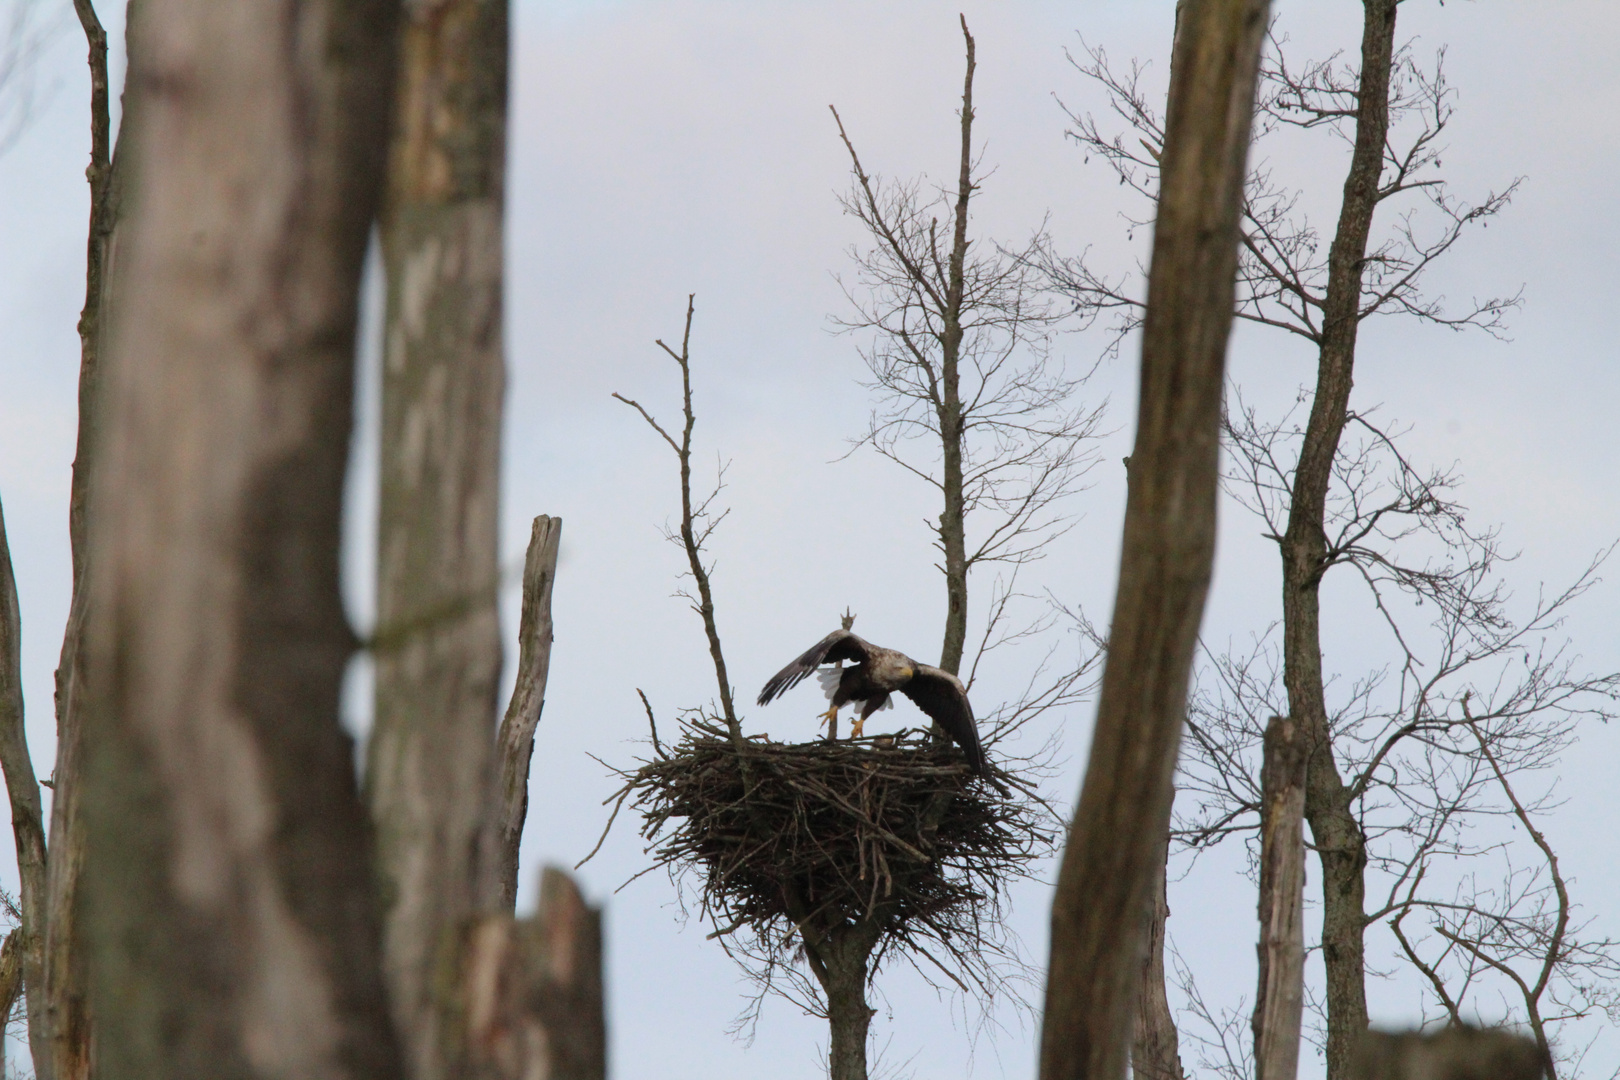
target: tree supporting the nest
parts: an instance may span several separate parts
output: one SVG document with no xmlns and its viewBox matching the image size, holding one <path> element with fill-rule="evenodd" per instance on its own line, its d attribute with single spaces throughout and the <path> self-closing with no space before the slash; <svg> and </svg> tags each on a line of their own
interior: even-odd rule
<svg viewBox="0 0 1620 1080">
<path fill-rule="evenodd" d="M 916 731 L 864 739 L 785 744 L 756 739 L 736 741 L 718 719 L 687 719 L 681 740 L 635 770 L 626 770 L 620 797 L 639 809 L 657 867 L 696 874 L 702 911 L 717 929 L 713 933 L 765 991 L 774 989 L 830 1021 L 830 1075 L 837 1080 L 866 1077 L 866 1039 L 873 1014 L 865 996 L 869 981 L 893 948 L 914 962 L 920 957 L 957 988 L 989 996 L 1001 987 L 1000 965 L 1015 958 L 1002 935 L 999 904 L 1008 884 L 1054 846 L 1056 818 L 1038 801 L 1027 781 L 996 771 L 988 784 L 971 775 L 959 752 Z"/>
</svg>

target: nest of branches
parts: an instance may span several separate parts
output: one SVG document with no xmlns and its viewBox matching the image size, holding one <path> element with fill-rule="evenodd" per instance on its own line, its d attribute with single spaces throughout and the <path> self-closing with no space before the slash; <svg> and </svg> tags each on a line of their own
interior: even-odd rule
<svg viewBox="0 0 1620 1080">
<path fill-rule="evenodd" d="M 878 939 L 874 959 L 896 945 L 920 951 L 960 984 L 955 968 L 972 977 L 983 965 L 987 923 L 998 921 L 1001 898 L 1010 880 L 1029 875 L 1033 862 L 1053 850 L 1057 819 L 1025 780 L 994 769 L 989 779 L 971 776 L 959 750 L 921 732 L 787 745 L 757 738 L 736 741 L 717 723 L 699 718 L 686 721 L 681 742 L 632 771 L 621 771 L 625 784 L 619 800 L 632 799 L 657 867 L 695 876 L 704 915 L 716 925 L 715 937 L 744 933 L 728 943 L 774 966 L 798 928 L 813 919 L 819 926 L 865 924 Z M 942 963 L 926 950 L 930 942 L 941 944 L 956 964 Z"/>
</svg>

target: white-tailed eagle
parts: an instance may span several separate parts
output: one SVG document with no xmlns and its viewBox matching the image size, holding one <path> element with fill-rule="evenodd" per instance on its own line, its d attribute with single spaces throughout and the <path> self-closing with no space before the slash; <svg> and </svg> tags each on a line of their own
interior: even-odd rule
<svg viewBox="0 0 1620 1080">
<path fill-rule="evenodd" d="M 937 667 L 918 662 L 897 651 L 872 645 L 845 628 L 831 633 L 771 678 L 763 688 L 757 702 L 762 706 L 794 687 L 822 665 L 852 660 L 853 666 L 825 670 L 819 674 L 831 706 L 823 716 L 829 723 L 844 704 L 861 702 L 859 715 L 852 725 L 852 736 L 859 737 L 866 718 L 890 704 L 890 694 L 896 690 L 906 695 L 961 747 L 974 774 L 986 775 L 986 762 L 964 686 L 956 676 Z"/>
</svg>

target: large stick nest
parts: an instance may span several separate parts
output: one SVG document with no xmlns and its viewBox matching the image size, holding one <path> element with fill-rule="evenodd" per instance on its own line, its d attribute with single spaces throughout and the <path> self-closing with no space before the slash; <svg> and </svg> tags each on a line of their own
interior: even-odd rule
<svg viewBox="0 0 1620 1080">
<path fill-rule="evenodd" d="M 1029 786 L 1014 775 L 997 771 L 989 781 L 971 776 L 959 750 L 918 733 L 786 745 L 755 738 L 734 741 L 716 722 L 688 719 L 679 745 L 629 772 L 621 798 L 632 798 L 657 867 L 696 874 L 703 911 L 717 928 L 715 937 L 743 930 L 742 950 L 774 966 L 796 926 L 789 905 L 819 924 L 866 924 L 877 933 L 877 955 L 896 944 L 923 950 L 935 941 L 974 979 L 985 958 L 986 924 L 999 916 L 1000 899 L 1009 880 L 1029 874 L 1033 862 L 1053 850 L 1055 818 Z"/>
</svg>

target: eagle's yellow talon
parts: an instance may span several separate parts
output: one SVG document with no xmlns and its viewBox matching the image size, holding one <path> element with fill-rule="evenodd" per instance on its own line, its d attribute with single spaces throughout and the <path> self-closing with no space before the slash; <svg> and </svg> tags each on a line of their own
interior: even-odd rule
<svg viewBox="0 0 1620 1080">
<path fill-rule="evenodd" d="M 861 738 L 864 725 L 864 718 L 857 717 L 852 720 L 851 729 L 851 738 Z"/>
<path fill-rule="evenodd" d="M 819 714 L 820 726 L 829 726 L 836 722 L 838 710 L 837 706 L 829 709 L 824 714 Z"/>
</svg>

